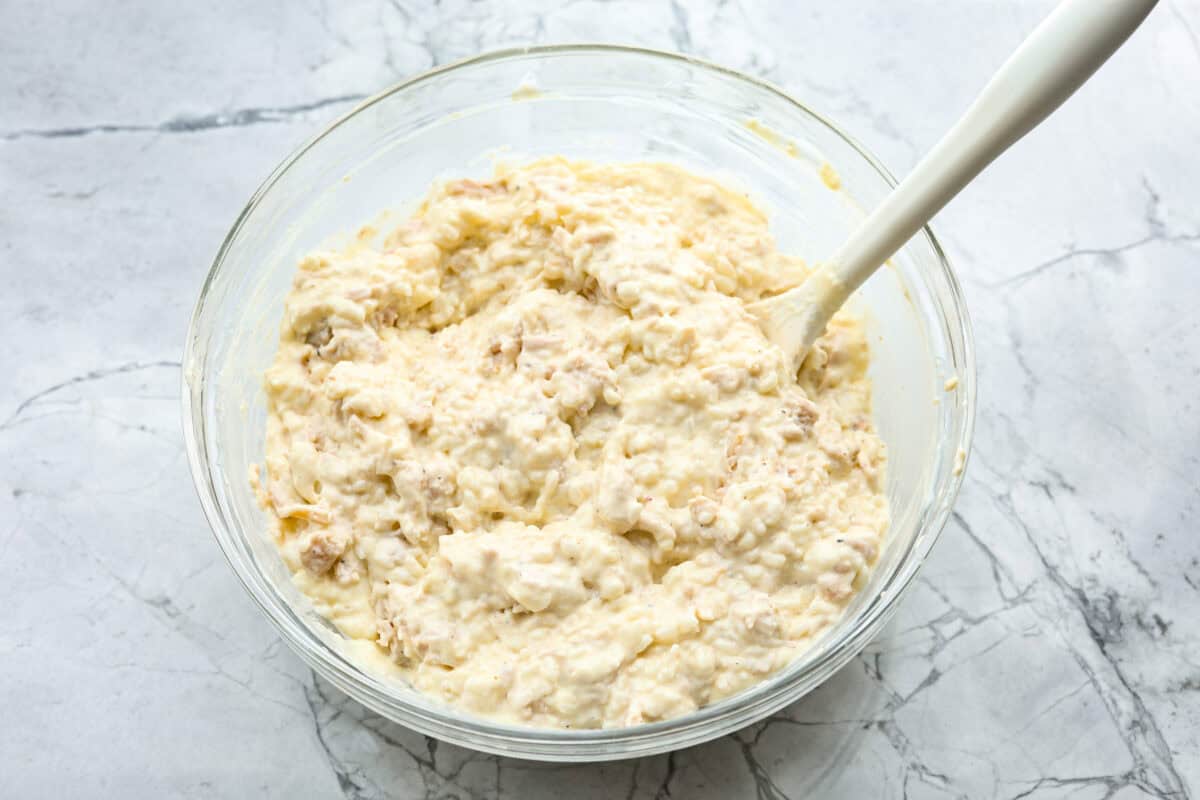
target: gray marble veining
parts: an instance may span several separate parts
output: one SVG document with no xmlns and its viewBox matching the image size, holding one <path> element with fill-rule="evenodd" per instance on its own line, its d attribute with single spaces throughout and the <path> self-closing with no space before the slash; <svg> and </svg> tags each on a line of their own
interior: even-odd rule
<svg viewBox="0 0 1200 800">
<path fill-rule="evenodd" d="M 7 5 L 0 28 L 0 434 L 0 795 L 16 796 L 464 798 L 989 797 L 1089 798 L 1186 797 L 1200 787 L 1200 315 L 1200 2 L 1165 0 L 1136 37 L 1054 118 L 980 179 L 934 223 L 963 279 L 976 330 L 981 384 L 976 448 L 954 518 L 895 620 L 863 654 L 818 691 L 772 719 L 705 746 L 655 758 L 591 766 L 555 766 L 497 759 L 425 739 L 374 716 L 317 679 L 284 647 L 237 584 L 210 537 L 189 483 L 178 420 L 179 351 L 190 306 L 222 234 L 258 182 L 288 151 L 361 97 L 425 67 L 507 44 L 580 40 L 637 43 L 691 52 L 774 80 L 844 124 L 898 173 L 913 165 L 1050 5 L 1047 1 L 797 3 L 719 2 L 331 2 L 98 3 L 61 0 Z"/>
</svg>

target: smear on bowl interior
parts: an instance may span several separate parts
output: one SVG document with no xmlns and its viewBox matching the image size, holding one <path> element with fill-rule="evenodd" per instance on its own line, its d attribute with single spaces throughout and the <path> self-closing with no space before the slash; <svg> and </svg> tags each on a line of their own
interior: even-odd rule
<svg viewBox="0 0 1200 800">
<path fill-rule="evenodd" d="M 410 220 L 389 231 L 366 230 L 345 250 L 312 253 L 301 261 L 286 307 L 277 357 L 265 380 L 269 405 L 265 473 L 252 475 L 282 553 L 300 588 L 348 637 L 374 643 L 416 688 L 472 713 L 527 725 L 578 728 L 626 726 L 680 715 L 752 686 L 788 664 L 836 621 L 869 574 L 887 524 L 884 448 L 872 424 L 866 336 L 853 316 L 838 315 L 796 376 L 745 306 L 802 280 L 804 263 L 775 249 L 763 210 L 720 183 L 662 164 L 596 164 L 555 158 L 498 168 L 491 179 L 439 182 Z"/>
</svg>

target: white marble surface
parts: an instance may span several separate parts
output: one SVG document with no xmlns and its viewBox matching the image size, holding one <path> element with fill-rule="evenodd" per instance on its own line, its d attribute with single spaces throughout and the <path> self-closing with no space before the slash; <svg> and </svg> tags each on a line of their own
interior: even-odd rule
<svg viewBox="0 0 1200 800">
<path fill-rule="evenodd" d="M 772 720 L 703 747 L 642 761 L 573 768 L 498 760 L 429 741 L 371 715 L 318 680 L 284 647 L 233 578 L 209 534 L 188 478 L 179 425 L 179 356 L 187 316 L 213 252 L 244 200 L 280 158 L 359 97 L 433 64 L 506 44 L 596 39 L 683 49 L 771 78 L 842 122 L 898 173 L 911 166 L 1051 4 L 997 0 L 846 3 L 664 2 L 301 2 L 57 2 L 5 4 L 0 18 L 0 557 L 0 796 L 17 797 L 659 798 L 946 797 L 1177 798 L 1200 792 L 1200 316 L 1200 2 L 1165 0 L 1132 42 L 1057 116 L 966 192 L 935 224 L 963 278 L 977 333 L 981 384 L 976 448 L 955 517 L 887 632 L 827 685 Z"/>
</svg>

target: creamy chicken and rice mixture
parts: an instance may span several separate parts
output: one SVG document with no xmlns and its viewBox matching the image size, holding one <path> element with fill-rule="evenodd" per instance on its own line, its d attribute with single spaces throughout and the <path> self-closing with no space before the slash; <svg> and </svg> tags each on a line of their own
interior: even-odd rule
<svg viewBox="0 0 1200 800">
<path fill-rule="evenodd" d="M 490 180 L 438 183 L 412 218 L 391 230 L 364 229 L 350 246 L 303 258 L 287 303 L 278 354 L 265 379 L 269 406 L 265 472 L 253 475 L 284 557 L 300 587 L 347 636 L 373 643 L 414 687 L 471 712 L 520 724 L 574 728 L 625 726 L 677 716 L 746 688 L 787 665 L 840 615 L 871 569 L 888 522 L 883 483 L 885 451 L 872 425 L 867 342 L 858 322 L 840 313 L 795 375 L 746 310 L 747 304 L 802 280 L 803 262 L 776 251 L 764 214 L 739 192 L 669 165 L 597 164 L 548 159 L 499 169 Z"/>
</svg>

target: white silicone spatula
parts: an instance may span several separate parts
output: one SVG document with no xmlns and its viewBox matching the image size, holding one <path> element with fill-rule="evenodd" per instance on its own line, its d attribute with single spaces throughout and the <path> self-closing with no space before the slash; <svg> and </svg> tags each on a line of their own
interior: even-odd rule
<svg viewBox="0 0 1200 800">
<path fill-rule="evenodd" d="M 865 280 L 994 159 L 1053 112 L 1125 41 L 1152 9 L 1158 0 L 1065 0 L 1033 32 L 1000 69 L 967 112 L 886 199 L 859 226 L 829 261 L 818 266 L 798 287 L 750 305 L 770 340 L 792 355 L 797 368 L 834 313 Z"/>
</svg>

